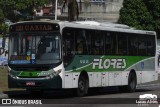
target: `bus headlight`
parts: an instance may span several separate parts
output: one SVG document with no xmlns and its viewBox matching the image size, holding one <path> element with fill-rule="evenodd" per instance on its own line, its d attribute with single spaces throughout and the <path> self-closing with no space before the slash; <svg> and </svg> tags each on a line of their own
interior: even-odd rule
<svg viewBox="0 0 160 107">
<path fill-rule="evenodd" d="M 60 70 L 57 70 L 50 74 L 45 77 L 47 79 L 51 79 L 55 76 L 57 76 L 61 73 L 62 69 L 58 69 Z"/>
<path fill-rule="evenodd" d="M 54 77 L 55 73 L 51 73 L 51 74 L 46 76 L 45 78 L 48 79 L 52 79 Z"/>
<path fill-rule="evenodd" d="M 9 72 L 9 76 L 14 79 L 17 79 L 17 76 L 13 75 L 10 73 Z"/>
<path fill-rule="evenodd" d="M 11 71 L 11 69 L 8 65 L 7 70 L 10 71 Z"/>
<path fill-rule="evenodd" d="M 61 73 L 62 69 L 58 69 L 60 70 L 55 71 L 55 76 L 57 76 Z"/>
</svg>

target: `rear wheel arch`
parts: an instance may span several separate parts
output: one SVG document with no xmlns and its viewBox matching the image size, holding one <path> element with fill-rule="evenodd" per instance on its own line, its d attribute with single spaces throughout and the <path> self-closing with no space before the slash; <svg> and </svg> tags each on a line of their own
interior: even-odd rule
<svg viewBox="0 0 160 107">
<path fill-rule="evenodd" d="M 127 88 L 129 92 L 134 92 L 136 89 L 137 81 L 137 77 L 136 73 L 134 69 L 132 69 L 129 74 L 128 77 L 128 83 Z"/>
</svg>

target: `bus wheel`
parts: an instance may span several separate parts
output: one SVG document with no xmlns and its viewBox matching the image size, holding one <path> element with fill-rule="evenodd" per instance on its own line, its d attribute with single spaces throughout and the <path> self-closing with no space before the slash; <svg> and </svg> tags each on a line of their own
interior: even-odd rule
<svg viewBox="0 0 160 107">
<path fill-rule="evenodd" d="M 85 76 L 81 75 L 79 78 L 78 83 L 78 88 L 76 90 L 76 96 L 77 96 L 81 97 L 86 95 L 88 92 L 88 88 L 89 84 L 87 78 L 86 80 Z"/>
<path fill-rule="evenodd" d="M 137 83 L 137 80 L 135 72 L 131 72 L 129 75 L 128 81 L 128 85 L 127 88 L 128 92 L 135 92 Z"/>
</svg>

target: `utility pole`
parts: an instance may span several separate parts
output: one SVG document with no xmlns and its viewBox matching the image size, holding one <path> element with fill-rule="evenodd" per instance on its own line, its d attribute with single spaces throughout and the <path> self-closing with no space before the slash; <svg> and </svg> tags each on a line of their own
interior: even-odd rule
<svg viewBox="0 0 160 107">
<path fill-rule="evenodd" d="M 55 20 L 57 20 L 57 1 L 59 0 L 56 0 L 55 3 Z"/>
</svg>

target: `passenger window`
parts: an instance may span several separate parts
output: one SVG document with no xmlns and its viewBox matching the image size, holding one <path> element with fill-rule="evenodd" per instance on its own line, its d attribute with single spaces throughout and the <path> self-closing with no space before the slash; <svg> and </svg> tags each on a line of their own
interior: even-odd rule
<svg viewBox="0 0 160 107">
<path fill-rule="evenodd" d="M 117 47 L 116 37 L 115 33 L 109 32 L 104 32 L 105 38 L 105 54 L 108 55 L 115 55 L 116 53 L 116 45 Z"/>
<path fill-rule="evenodd" d="M 89 36 L 87 30 L 81 29 L 75 29 L 75 33 L 76 37 L 75 35 L 76 40 L 75 38 L 76 48 L 76 54 L 83 55 L 88 55 L 90 52 L 90 39 L 89 41 L 90 34 Z"/>
<path fill-rule="evenodd" d="M 119 33 L 118 35 L 118 39 L 117 43 L 118 41 L 117 50 L 118 48 L 117 53 L 119 55 L 127 55 L 127 36 L 128 35 L 124 34 Z"/>
<path fill-rule="evenodd" d="M 103 55 L 104 53 L 104 36 L 102 32 L 100 31 L 96 31 L 94 36 L 92 38 L 92 53 L 95 55 Z"/>
</svg>

